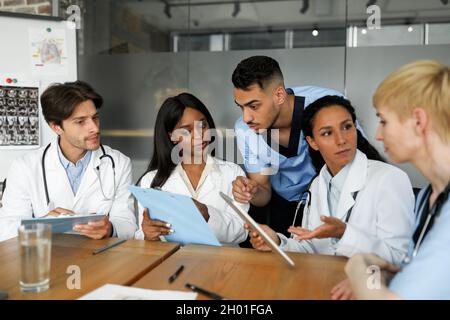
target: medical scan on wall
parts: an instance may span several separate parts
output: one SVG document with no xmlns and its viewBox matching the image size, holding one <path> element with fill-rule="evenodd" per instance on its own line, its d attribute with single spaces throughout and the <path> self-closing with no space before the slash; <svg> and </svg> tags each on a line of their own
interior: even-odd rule
<svg viewBox="0 0 450 320">
<path fill-rule="evenodd" d="M 23 146 L 39 146 L 39 116 L 38 101 L 39 93 L 37 87 L 22 87 L 0 86 L 0 147 L 19 148 Z"/>
</svg>

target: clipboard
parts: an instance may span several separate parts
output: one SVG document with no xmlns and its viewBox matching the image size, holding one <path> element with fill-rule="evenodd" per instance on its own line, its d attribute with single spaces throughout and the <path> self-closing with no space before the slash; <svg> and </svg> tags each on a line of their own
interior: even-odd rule
<svg viewBox="0 0 450 320">
<path fill-rule="evenodd" d="M 80 224 L 87 224 L 87 223 L 100 220 L 106 217 L 106 214 L 91 214 L 89 215 L 62 215 L 55 217 L 40 218 L 24 219 L 21 222 L 22 225 L 30 225 L 38 223 L 43 223 L 52 225 L 52 234 L 64 233 L 69 231 L 73 231 L 73 226 Z"/>
<path fill-rule="evenodd" d="M 217 238 L 203 217 L 190 197 L 182 195 L 154 189 L 150 189 L 133 186 L 128 186 L 129 189 L 143 207 L 149 209 L 149 216 L 153 219 L 161 220 L 171 224 L 175 233 L 163 236 L 167 241 L 179 243 L 183 245 L 190 244 L 198 244 L 216 246 L 222 246 Z"/>
<path fill-rule="evenodd" d="M 244 221 L 250 225 L 253 230 L 257 232 L 272 249 L 272 250 L 280 255 L 290 266 L 294 267 L 295 265 L 294 261 L 282 250 L 279 247 L 262 229 L 254 219 L 246 212 L 241 209 L 235 205 L 233 200 L 222 192 L 219 192 L 220 195 L 226 202 Z"/>
</svg>

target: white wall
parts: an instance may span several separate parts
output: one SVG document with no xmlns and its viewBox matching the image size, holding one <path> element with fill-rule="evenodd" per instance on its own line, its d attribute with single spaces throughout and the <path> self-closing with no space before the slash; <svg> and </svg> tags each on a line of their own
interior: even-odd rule
<svg viewBox="0 0 450 320">
<path fill-rule="evenodd" d="M 41 94 L 48 85 L 55 82 L 75 81 L 77 78 L 76 35 L 76 30 L 67 28 L 66 22 L 50 20 L 44 17 L 38 17 L 34 19 L 0 16 L 0 38 L 2 43 L 0 53 L 0 84 L 5 85 L 5 77 L 11 75 L 19 77 L 19 82 L 28 80 L 39 83 L 39 93 Z M 30 62 L 31 55 L 28 32 L 30 28 L 48 28 L 66 30 L 66 46 L 68 61 L 68 71 L 66 75 L 57 76 L 39 75 L 33 75 L 31 71 Z M 10 166 L 13 160 L 29 151 L 29 149 L 8 150 L 4 148 L 0 147 L 0 180 L 6 178 Z M 41 147 L 53 140 L 54 135 L 43 118 L 40 111 Z"/>
</svg>

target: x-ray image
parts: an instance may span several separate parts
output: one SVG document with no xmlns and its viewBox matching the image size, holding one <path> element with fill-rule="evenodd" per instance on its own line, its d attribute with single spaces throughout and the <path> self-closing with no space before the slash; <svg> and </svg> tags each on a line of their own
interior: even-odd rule
<svg viewBox="0 0 450 320">
<path fill-rule="evenodd" d="M 38 98 L 39 95 L 38 88 L 20 87 L 0 86 L 0 147 L 5 146 L 11 147 L 30 146 L 39 146 L 39 121 Z"/>
</svg>

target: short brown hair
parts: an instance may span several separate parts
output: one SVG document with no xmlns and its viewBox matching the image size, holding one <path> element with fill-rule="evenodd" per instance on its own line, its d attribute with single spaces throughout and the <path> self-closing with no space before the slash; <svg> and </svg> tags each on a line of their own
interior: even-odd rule
<svg viewBox="0 0 450 320">
<path fill-rule="evenodd" d="M 74 82 L 66 82 L 62 84 L 59 83 L 53 84 L 46 89 L 41 96 L 40 100 L 43 113 L 45 119 L 48 123 L 52 122 L 60 126 L 62 125 L 62 121 L 70 117 L 76 106 L 85 101 L 92 100 L 96 108 L 99 109 L 103 103 L 103 99 L 88 83 L 81 81 L 76 81 Z"/>
<path fill-rule="evenodd" d="M 395 112 L 399 117 L 401 121 L 410 116 L 415 108 L 423 108 L 430 118 L 434 128 L 444 142 L 450 141 L 450 67 L 439 62 L 431 60 L 421 60 L 406 65 L 395 71 L 382 81 L 378 87 L 373 97 L 374 108 L 387 107 Z"/>
</svg>

